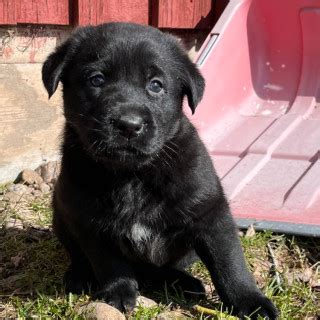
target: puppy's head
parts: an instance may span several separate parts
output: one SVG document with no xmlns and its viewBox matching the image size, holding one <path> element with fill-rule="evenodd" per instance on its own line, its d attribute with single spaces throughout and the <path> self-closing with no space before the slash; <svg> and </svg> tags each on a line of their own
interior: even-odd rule
<svg viewBox="0 0 320 320">
<path fill-rule="evenodd" d="M 193 113 L 202 96 L 205 82 L 196 67 L 190 60 L 174 38 L 151 27 L 122 23 L 114 23 L 79 29 L 46 60 L 42 72 L 44 85 L 50 97 L 56 90 L 60 80 L 63 84 L 64 108 L 67 125 L 72 126 L 79 137 L 84 149 L 96 159 L 104 160 L 123 161 L 129 164 L 135 163 L 142 164 L 147 162 L 158 153 L 166 142 L 173 138 L 178 131 L 182 114 L 182 106 L 183 96 L 187 97 L 189 105 Z"/>
</svg>

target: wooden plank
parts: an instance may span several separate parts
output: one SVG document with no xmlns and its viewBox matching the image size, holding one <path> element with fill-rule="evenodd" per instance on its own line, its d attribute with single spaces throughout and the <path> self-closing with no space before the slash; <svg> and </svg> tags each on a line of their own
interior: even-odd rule
<svg viewBox="0 0 320 320">
<path fill-rule="evenodd" d="M 15 0 L 0 0 L 0 24 L 5 25 L 11 25 L 16 24 L 15 4 Z"/>
<path fill-rule="evenodd" d="M 75 16 L 74 20 L 75 24 L 82 25 L 95 25 L 101 23 L 116 21 L 120 21 L 133 22 L 143 24 L 148 24 L 149 20 L 149 0 L 75 0 Z"/>
<path fill-rule="evenodd" d="M 163 28 L 191 29 L 195 28 L 199 29 L 206 28 L 212 28 L 214 20 L 213 0 L 158 0 L 152 2 L 152 25 L 156 27 Z"/>
<path fill-rule="evenodd" d="M 16 11 L 17 23 L 42 24 L 69 25 L 69 16 L 69 0 L 16 0 Z"/>
</svg>

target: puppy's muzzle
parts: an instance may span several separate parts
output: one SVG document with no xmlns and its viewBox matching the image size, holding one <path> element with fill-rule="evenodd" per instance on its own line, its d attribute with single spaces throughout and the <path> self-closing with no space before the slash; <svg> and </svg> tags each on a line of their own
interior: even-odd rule
<svg viewBox="0 0 320 320">
<path fill-rule="evenodd" d="M 143 133 L 146 122 L 144 118 L 141 116 L 137 114 L 132 113 L 128 113 L 128 114 L 121 115 L 118 119 L 111 119 L 111 122 L 115 130 L 119 132 L 119 134 L 129 139 L 135 138 Z"/>
</svg>

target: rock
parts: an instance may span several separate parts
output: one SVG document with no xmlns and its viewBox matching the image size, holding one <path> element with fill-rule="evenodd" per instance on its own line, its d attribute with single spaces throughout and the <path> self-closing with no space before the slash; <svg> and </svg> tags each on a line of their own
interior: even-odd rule
<svg viewBox="0 0 320 320">
<path fill-rule="evenodd" d="M 43 193 L 39 190 L 35 190 L 35 188 L 32 192 L 32 193 L 34 196 L 35 197 L 40 197 L 42 194 Z"/>
<path fill-rule="evenodd" d="M 163 312 L 157 315 L 156 320 L 185 320 L 190 319 L 190 318 L 177 311 L 165 311 L 167 312 Z"/>
<path fill-rule="evenodd" d="M 9 191 L 4 195 L 3 200 L 7 201 L 11 203 L 15 203 L 28 201 L 32 199 L 32 196 L 29 194 L 19 194 L 15 192 L 11 192 Z"/>
<path fill-rule="evenodd" d="M 85 319 L 90 320 L 123 320 L 127 319 L 125 317 L 120 311 L 113 307 L 105 303 L 101 302 L 91 302 L 87 304 L 77 308 L 77 313 L 85 317 Z"/>
<path fill-rule="evenodd" d="M 18 184 L 14 184 L 10 185 L 7 189 L 8 191 L 13 192 L 17 194 L 30 194 L 32 190 L 26 185 L 19 183 Z"/>
<path fill-rule="evenodd" d="M 43 180 L 39 174 L 33 170 L 29 169 L 24 169 L 19 175 L 17 179 L 17 182 L 22 182 L 23 184 L 30 185 L 36 184 L 40 185 L 43 181 Z"/>
<path fill-rule="evenodd" d="M 49 193 L 50 191 L 50 186 L 47 184 L 43 182 L 43 184 L 42 182 L 39 186 L 40 191 L 43 193 Z"/>
<path fill-rule="evenodd" d="M 18 229 L 23 229 L 24 227 L 22 221 L 17 219 L 11 218 L 6 222 L 5 227 L 7 229 L 13 228 Z"/>
<path fill-rule="evenodd" d="M 137 299 L 136 303 L 136 307 L 139 306 L 145 307 L 147 308 L 151 308 L 157 306 L 158 304 L 153 300 L 143 296 L 139 296 Z"/>
<path fill-rule="evenodd" d="M 51 161 L 46 163 L 45 163 L 40 166 L 36 169 L 36 172 L 43 178 L 44 182 L 48 183 L 50 182 L 54 182 L 57 178 L 60 172 L 60 168 L 61 166 L 59 161 Z"/>
</svg>

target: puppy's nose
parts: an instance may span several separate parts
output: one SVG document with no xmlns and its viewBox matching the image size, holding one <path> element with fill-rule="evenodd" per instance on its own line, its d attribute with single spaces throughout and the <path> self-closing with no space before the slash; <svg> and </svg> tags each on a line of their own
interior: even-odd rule
<svg viewBox="0 0 320 320">
<path fill-rule="evenodd" d="M 119 119 L 115 120 L 114 121 L 114 126 L 118 129 L 120 134 L 128 138 L 136 137 L 137 136 L 142 132 L 143 128 L 144 121 L 142 117 L 135 115 L 122 115 Z"/>
</svg>

